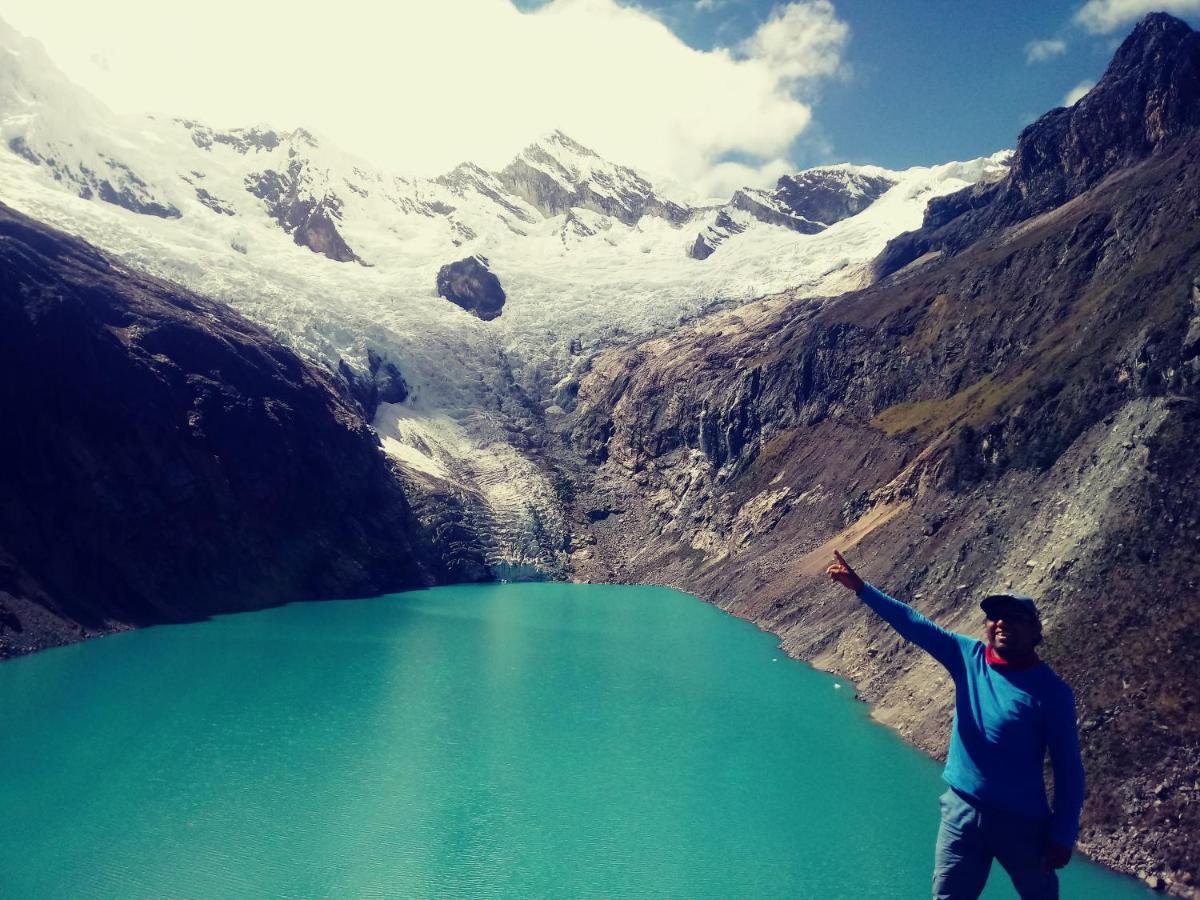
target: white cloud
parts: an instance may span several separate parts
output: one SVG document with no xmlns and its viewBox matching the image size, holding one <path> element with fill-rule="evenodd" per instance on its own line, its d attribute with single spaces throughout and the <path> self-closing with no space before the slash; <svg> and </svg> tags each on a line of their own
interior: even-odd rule
<svg viewBox="0 0 1200 900">
<path fill-rule="evenodd" d="M 1089 0 L 1075 13 L 1074 20 L 1092 33 L 1108 33 L 1137 19 L 1150 12 L 1163 11 L 1183 14 L 1200 12 L 1200 0 Z"/>
<path fill-rule="evenodd" d="M 1065 53 L 1067 48 L 1065 41 L 1059 39 L 1032 40 L 1025 46 L 1026 62 L 1030 64 L 1047 60 Z"/>
<path fill-rule="evenodd" d="M 830 0 L 806 0 L 778 8 L 738 49 L 748 58 L 761 61 L 786 80 L 796 81 L 831 76 L 838 72 L 842 63 L 842 54 L 849 37 L 849 26 L 838 18 Z"/>
<path fill-rule="evenodd" d="M 303 125 L 328 136 L 342 147 L 402 172 L 434 175 L 465 159 L 499 167 L 538 135 L 557 127 L 611 159 L 686 182 L 723 183 L 731 168 L 718 162 L 731 156 L 756 161 L 749 169 L 766 177 L 811 120 L 811 109 L 793 90 L 836 71 L 848 32 L 826 0 L 785 5 L 763 26 L 745 49 L 691 49 L 654 16 L 611 0 L 555 0 L 534 12 L 519 12 L 509 0 L 407 0 L 387 5 L 361 0 L 342 0 L 333 16 L 326 4 L 280 0 L 210 0 L 204 11 L 157 0 L 121 0 L 77 6 L 69 17 L 40 0 L 7 0 L 3 14 L 13 26 L 41 40 L 66 73 L 120 112 L 155 111 L 203 119 L 221 127 L 250 124 Z"/>
<path fill-rule="evenodd" d="M 1090 91 L 1096 84 L 1092 81 L 1083 81 L 1070 90 L 1063 98 L 1062 105 L 1066 107 L 1071 107 Z"/>
<path fill-rule="evenodd" d="M 726 200 L 738 189 L 745 186 L 766 187 L 773 185 L 781 176 L 797 171 L 797 166 L 789 160 L 782 158 L 776 158 L 758 165 L 748 165 L 740 162 L 726 161 L 712 166 L 694 185 L 694 196 L 708 200 Z"/>
</svg>

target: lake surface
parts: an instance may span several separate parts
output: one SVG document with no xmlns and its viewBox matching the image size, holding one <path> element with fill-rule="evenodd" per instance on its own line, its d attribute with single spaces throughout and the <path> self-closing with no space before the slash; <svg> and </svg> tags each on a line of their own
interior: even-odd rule
<svg viewBox="0 0 1200 900">
<path fill-rule="evenodd" d="M 784 657 L 774 638 L 687 595 L 661 588 L 516 584 L 452 587 L 365 600 L 305 604 L 117 635 L 0 664 L 0 809 L 0 895 L 7 897 L 637 897 L 927 898 L 941 784 L 938 766 L 871 721 L 848 684 Z M 1139 884 L 1075 860 L 1064 873 L 1064 898 L 1149 897 Z M 985 897 L 1016 896 L 997 866 Z"/>
</svg>

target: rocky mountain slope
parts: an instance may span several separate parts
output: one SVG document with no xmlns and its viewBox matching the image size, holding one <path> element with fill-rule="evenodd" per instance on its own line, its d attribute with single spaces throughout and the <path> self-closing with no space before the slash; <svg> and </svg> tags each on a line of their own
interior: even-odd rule
<svg viewBox="0 0 1200 900">
<path fill-rule="evenodd" d="M 589 466 L 578 468 L 573 561 L 580 578 L 675 583 L 777 633 L 788 652 L 850 677 L 880 718 L 925 750 L 942 754 L 951 711 L 945 673 L 822 577 L 836 546 L 870 579 L 956 631 L 980 633 L 979 597 L 1005 587 L 1039 596 L 1046 615 L 1046 657 L 1076 688 L 1090 786 L 1081 845 L 1096 858 L 1190 896 L 1200 875 L 1200 695 L 1195 674 L 1200 664 L 1200 456 L 1194 449 L 1200 410 L 1200 98 L 1195 77 L 1200 36 L 1170 16 L 1153 15 L 1136 27 L 1093 92 L 1070 109 L 1053 111 L 1023 132 L 1008 176 L 932 203 L 923 228 L 897 238 L 877 262 L 877 284 L 822 302 L 784 293 L 595 360 L 568 425 L 570 438 Z"/>
<path fill-rule="evenodd" d="M 375 438 L 337 381 L 228 309 L 168 283 L 136 274 L 86 245 L 0 205 L 0 418 L 5 424 L 0 502 L 0 658 L 139 624 L 187 620 L 298 599 L 361 595 L 487 575 L 478 554 L 454 542 L 453 508 L 440 509 L 436 543 L 419 521 Z"/>
</svg>

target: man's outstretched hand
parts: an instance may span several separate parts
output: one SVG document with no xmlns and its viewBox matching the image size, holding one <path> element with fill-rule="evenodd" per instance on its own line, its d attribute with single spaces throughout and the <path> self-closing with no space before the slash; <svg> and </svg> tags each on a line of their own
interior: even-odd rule
<svg viewBox="0 0 1200 900">
<path fill-rule="evenodd" d="M 828 567 L 827 574 L 833 581 L 857 593 L 864 587 L 864 582 L 845 561 L 839 551 L 833 550 L 836 562 Z"/>
</svg>

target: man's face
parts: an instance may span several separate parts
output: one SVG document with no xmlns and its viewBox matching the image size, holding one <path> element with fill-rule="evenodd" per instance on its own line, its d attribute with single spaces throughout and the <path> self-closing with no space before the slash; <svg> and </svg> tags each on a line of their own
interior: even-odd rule
<svg viewBox="0 0 1200 900">
<path fill-rule="evenodd" d="M 1032 651 L 1036 645 L 1037 625 L 1029 616 L 1019 611 L 1001 610 L 989 615 L 985 621 L 985 631 L 988 644 L 1001 656 L 1022 656 Z"/>
</svg>

